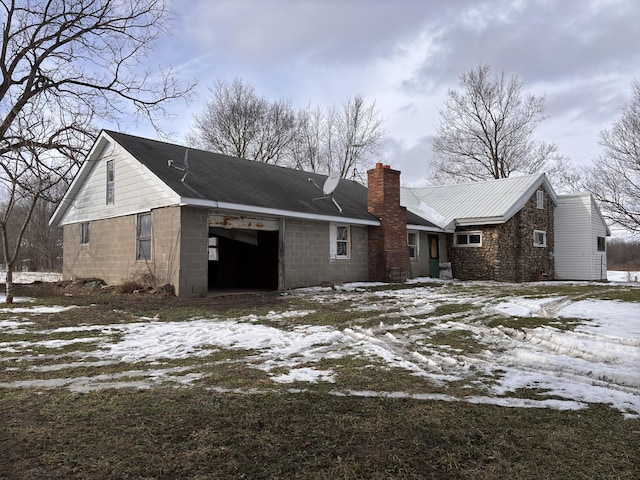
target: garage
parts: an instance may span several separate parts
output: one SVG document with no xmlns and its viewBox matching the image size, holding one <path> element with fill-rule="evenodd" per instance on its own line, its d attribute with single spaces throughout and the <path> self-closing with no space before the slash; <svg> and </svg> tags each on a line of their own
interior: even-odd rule
<svg viewBox="0 0 640 480">
<path fill-rule="evenodd" d="M 277 219 L 209 214 L 208 265 L 208 290 L 229 289 L 246 289 L 277 290 L 279 273 L 279 223 Z"/>
</svg>

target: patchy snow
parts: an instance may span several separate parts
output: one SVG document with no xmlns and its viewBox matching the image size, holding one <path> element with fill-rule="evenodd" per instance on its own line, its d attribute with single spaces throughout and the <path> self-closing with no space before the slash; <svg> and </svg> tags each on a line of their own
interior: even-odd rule
<svg viewBox="0 0 640 480">
<path fill-rule="evenodd" d="M 130 323 L 81 326 L 39 330 L 34 322 L 41 307 L 17 311 L 1 310 L 7 314 L 18 313 L 24 317 L 0 319 L 0 332 L 8 334 L 0 344 L 0 368 L 12 373 L 19 368 L 28 369 L 33 380 L 4 381 L 0 388 L 24 387 L 45 388 L 63 387 L 76 391 L 120 387 L 148 388 L 166 382 L 188 385 L 206 376 L 203 366 L 218 363 L 207 357 L 225 350 L 234 351 L 233 361 L 264 371 L 276 385 L 298 382 L 327 382 L 335 385 L 335 395 L 389 396 L 489 403 L 503 406 L 572 409 L 584 408 L 590 403 L 608 403 L 630 417 L 640 417 L 640 288 L 638 302 L 628 302 L 541 295 L 537 298 L 500 294 L 522 290 L 522 285 L 456 281 L 407 289 L 366 291 L 372 284 L 351 284 L 330 289 L 305 289 L 289 293 L 320 304 L 348 301 L 352 321 L 341 326 L 307 324 L 314 310 L 271 311 L 263 315 L 254 314 L 233 319 L 204 318 L 178 322 L 162 321 L 162 315 Z M 412 393 L 351 390 L 339 380 L 341 365 L 347 357 L 357 359 L 368 368 L 404 370 L 416 378 Z M 123 373 L 76 377 L 68 373 L 77 368 L 96 368 L 114 364 L 128 366 Z M 447 394 L 447 386 L 452 382 L 467 382 L 469 395 Z M 469 338 L 476 346 L 469 351 L 454 342 L 456 338 Z M 620 283 L 611 282 L 612 288 L 631 288 L 624 277 Z M 438 306 L 464 306 L 438 315 Z M 179 367 L 166 364 L 174 359 L 187 364 Z M 534 392 L 521 399 L 522 389 Z M 38 379 L 38 372 L 47 372 L 46 379 Z M 564 320 L 570 320 L 570 326 L 561 328 Z M 527 322 L 534 327 L 519 326 L 519 322 Z M 60 378 L 50 378 L 60 371 Z"/>
<path fill-rule="evenodd" d="M 607 273 L 607 278 L 609 282 L 630 283 L 636 283 L 640 282 L 640 271 L 613 271 L 609 270 Z"/>
</svg>

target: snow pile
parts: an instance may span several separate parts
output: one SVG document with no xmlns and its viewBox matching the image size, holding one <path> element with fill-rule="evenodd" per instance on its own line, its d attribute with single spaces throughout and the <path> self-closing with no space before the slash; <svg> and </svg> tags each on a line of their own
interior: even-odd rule
<svg viewBox="0 0 640 480">
<path fill-rule="evenodd" d="M 26 283 L 41 282 L 56 282 L 62 280 L 62 274 L 54 272 L 13 272 L 13 283 L 20 284 Z M 6 271 L 0 271 L 0 283 L 6 283 Z"/>
</svg>

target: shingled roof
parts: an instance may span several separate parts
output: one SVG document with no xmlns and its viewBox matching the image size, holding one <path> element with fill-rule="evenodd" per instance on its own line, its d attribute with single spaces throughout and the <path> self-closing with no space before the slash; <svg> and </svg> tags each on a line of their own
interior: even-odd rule
<svg viewBox="0 0 640 480">
<path fill-rule="evenodd" d="M 50 219 L 50 224 L 59 224 L 92 169 L 91 165 L 98 160 L 109 143 L 117 144 L 174 194 L 176 204 L 197 206 L 253 214 L 341 222 L 365 225 L 379 225 L 379 219 L 368 212 L 367 199 L 367 188 L 358 182 L 341 179 L 333 193 L 333 199 L 323 193 L 322 188 L 328 176 L 248 160 L 108 130 L 103 130 L 62 201 Z M 407 210 L 407 223 L 410 228 L 430 230 L 440 230 L 437 226 L 419 214 Z M 188 171 L 182 169 L 186 151 L 188 151 Z"/>
<path fill-rule="evenodd" d="M 173 160 L 175 166 L 182 166 L 187 147 L 110 131 L 104 132 L 119 144 L 163 182 L 181 197 L 184 203 L 202 204 L 206 201 L 253 211 L 267 210 L 304 213 L 316 216 L 328 216 L 377 222 L 377 218 L 367 212 L 367 189 L 357 182 L 341 179 L 334 193 L 334 197 L 343 211 L 339 210 L 330 198 L 324 198 L 324 193 L 315 186 L 322 186 L 327 176 L 228 156 L 217 153 L 188 148 L 188 172 L 182 182 L 185 172 L 169 166 L 168 161 Z"/>
</svg>

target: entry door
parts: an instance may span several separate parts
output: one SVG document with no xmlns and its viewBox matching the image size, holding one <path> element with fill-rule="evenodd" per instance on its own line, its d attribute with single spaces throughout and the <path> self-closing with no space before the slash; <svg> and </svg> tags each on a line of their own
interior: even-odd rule
<svg viewBox="0 0 640 480">
<path fill-rule="evenodd" d="M 435 278 L 439 278 L 440 269 L 439 252 L 439 236 L 430 234 L 428 235 L 429 251 L 429 273 L 430 277 Z"/>
</svg>

